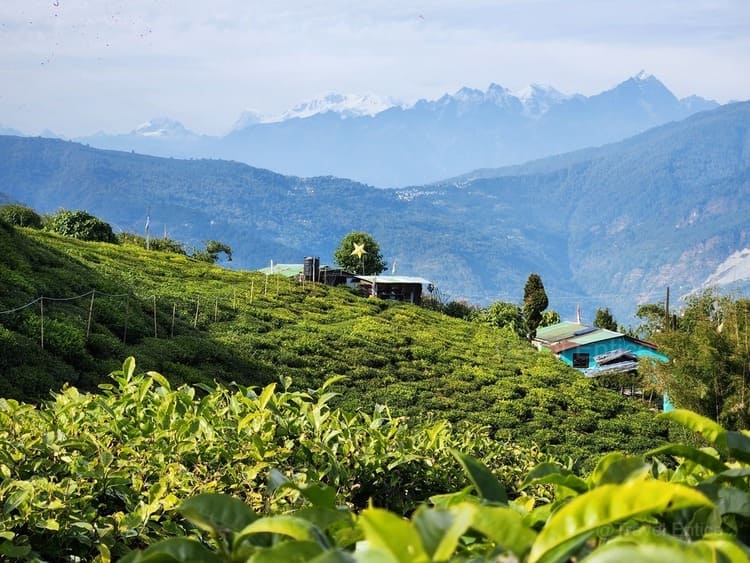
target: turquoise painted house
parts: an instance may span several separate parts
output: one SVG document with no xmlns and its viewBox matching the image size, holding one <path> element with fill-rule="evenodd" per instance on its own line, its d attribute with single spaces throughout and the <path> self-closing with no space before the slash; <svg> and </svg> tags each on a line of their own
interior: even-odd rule
<svg viewBox="0 0 750 563">
<path fill-rule="evenodd" d="M 637 372 L 639 360 L 648 358 L 664 362 L 668 361 L 667 357 L 659 352 L 656 345 L 621 333 L 574 322 L 566 321 L 538 329 L 533 343 L 537 348 L 550 350 L 562 361 L 574 368 L 580 370 L 587 378 L 617 373 Z M 664 400 L 664 411 L 672 410 L 672 406 L 665 395 Z"/>
</svg>

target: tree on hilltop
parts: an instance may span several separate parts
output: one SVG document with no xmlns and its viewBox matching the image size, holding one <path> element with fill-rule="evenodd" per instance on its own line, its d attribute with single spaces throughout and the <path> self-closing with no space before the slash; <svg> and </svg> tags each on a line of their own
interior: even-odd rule
<svg viewBox="0 0 750 563">
<path fill-rule="evenodd" d="M 350 232 L 343 238 L 334 252 L 334 262 L 345 270 L 362 275 L 378 275 L 387 268 L 387 264 L 383 259 L 379 244 L 367 232 Z"/>
<path fill-rule="evenodd" d="M 114 243 L 118 242 L 111 226 L 107 223 L 83 210 L 72 210 L 62 209 L 45 218 L 44 228 L 49 231 L 80 240 Z"/>
<path fill-rule="evenodd" d="M 531 273 L 528 278 L 524 288 L 523 313 L 529 332 L 529 337 L 534 337 L 537 329 L 542 319 L 542 312 L 548 307 L 548 298 L 540 276 L 535 273 Z"/>
<path fill-rule="evenodd" d="M 610 308 L 598 308 L 596 312 L 595 318 L 593 323 L 595 327 L 597 327 L 613 331 L 617 331 L 618 328 L 617 323 L 609 309 Z"/>
</svg>

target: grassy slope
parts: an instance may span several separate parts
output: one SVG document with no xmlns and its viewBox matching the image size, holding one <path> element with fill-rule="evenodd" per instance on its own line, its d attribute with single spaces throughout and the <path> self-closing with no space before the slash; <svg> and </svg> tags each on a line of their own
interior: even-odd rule
<svg viewBox="0 0 750 563">
<path fill-rule="evenodd" d="M 135 355 L 140 366 L 162 372 L 174 382 L 237 382 L 247 385 L 260 385 L 288 377 L 295 388 L 315 387 L 334 374 L 348 377 L 338 387 L 344 407 L 371 410 L 374 403 L 386 403 L 396 412 L 420 420 L 431 416 L 487 423 L 499 439 L 532 440 L 556 452 L 582 458 L 601 451 L 616 449 L 641 451 L 658 443 L 666 433 L 645 406 L 598 387 L 547 354 L 540 354 L 512 336 L 476 323 L 469 323 L 406 304 L 359 298 L 343 288 L 294 283 L 289 280 L 230 270 L 192 261 L 186 257 L 100 243 L 86 243 L 36 231 L 0 229 L 0 311 L 24 305 L 40 296 L 69 297 L 96 289 L 90 337 L 85 338 L 91 296 L 64 302 L 45 301 L 45 349 L 40 349 L 40 304 L 9 315 L 0 315 L 0 396 L 37 400 L 67 381 L 90 390 L 127 355 Z M 154 338 L 153 302 L 157 310 L 157 334 Z M 129 293 L 131 298 L 103 296 Z"/>
</svg>

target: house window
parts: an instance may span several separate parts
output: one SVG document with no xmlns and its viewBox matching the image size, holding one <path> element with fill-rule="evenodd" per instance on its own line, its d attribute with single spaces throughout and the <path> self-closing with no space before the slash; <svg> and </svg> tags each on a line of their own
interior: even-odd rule
<svg viewBox="0 0 750 563">
<path fill-rule="evenodd" d="M 573 357 L 572 362 L 574 368 L 589 368 L 589 353 L 573 353 Z"/>
</svg>

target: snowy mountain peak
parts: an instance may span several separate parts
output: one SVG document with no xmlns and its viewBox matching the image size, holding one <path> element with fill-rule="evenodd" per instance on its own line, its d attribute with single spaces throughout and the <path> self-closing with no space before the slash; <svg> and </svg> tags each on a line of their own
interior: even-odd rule
<svg viewBox="0 0 750 563">
<path fill-rule="evenodd" d="M 253 125 L 259 124 L 264 122 L 264 118 L 262 114 L 254 110 L 244 110 L 235 122 L 230 131 L 237 131 Z"/>
<path fill-rule="evenodd" d="M 158 117 L 150 120 L 140 125 L 130 133 L 135 135 L 147 137 L 184 137 L 196 135 L 188 130 L 178 121 L 164 117 Z"/>
<path fill-rule="evenodd" d="M 453 97 L 456 101 L 467 103 L 480 103 L 485 101 L 485 94 L 481 90 L 463 87 L 454 94 Z"/>
<path fill-rule="evenodd" d="M 323 97 L 300 103 L 275 118 L 269 118 L 263 121 L 271 122 L 276 121 L 283 121 L 295 118 L 304 118 L 321 113 L 330 112 L 338 113 L 343 118 L 349 117 L 372 116 L 385 110 L 398 105 L 394 100 L 372 94 L 359 95 L 330 93 Z"/>
<path fill-rule="evenodd" d="M 523 113 L 530 117 L 539 117 L 547 112 L 552 106 L 563 102 L 573 96 L 563 94 L 550 85 L 530 84 L 517 92 L 516 95 L 523 105 Z"/>
<path fill-rule="evenodd" d="M 510 90 L 495 83 L 491 83 L 489 86 L 485 95 L 486 100 L 498 106 L 506 106 L 513 103 L 517 103 L 517 99 Z"/>
<path fill-rule="evenodd" d="M 634 80 L 639 81 L 647 81 L 653 79 L 655 79 L 654 75 L 648 73 L 644 70 L 640 70 L 633 78 Z"/>
</svg>

